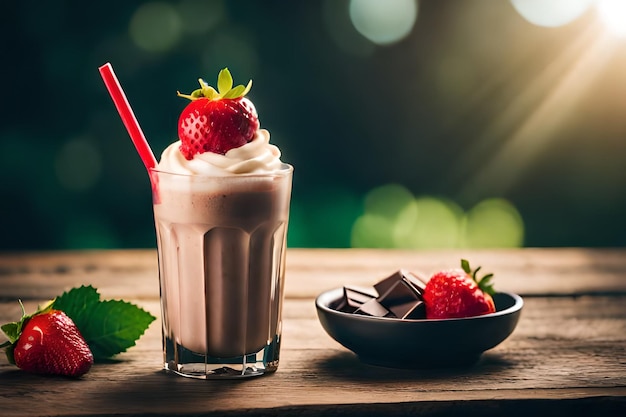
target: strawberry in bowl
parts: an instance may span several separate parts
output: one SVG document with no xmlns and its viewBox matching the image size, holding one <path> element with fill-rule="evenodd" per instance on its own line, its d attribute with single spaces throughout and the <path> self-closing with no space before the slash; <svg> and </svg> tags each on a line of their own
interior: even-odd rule
<svg viewBox="0 0 626 417">
<path fill-rule="evenodd" d="M 492 297 L 495 293 L 491 280 L 494 274 L 488 274 L 479 279 L 477 275 L 481 267 L 474 270 L 471 269 L 467 260 L 461 260 L 461 269 L 453 269 L 440 271 L 432 275 L 425 287 L 422 296 L 425 304 L 426 318 L 431 319 L 442 319 L 470 317 L 493 313 L 497 310 Z"/>
</svg>

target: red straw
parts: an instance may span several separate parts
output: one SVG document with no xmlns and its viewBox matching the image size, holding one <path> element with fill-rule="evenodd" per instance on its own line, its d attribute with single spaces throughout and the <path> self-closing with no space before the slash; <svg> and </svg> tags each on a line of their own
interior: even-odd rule
<svg viewBox="0 0 626 417">
<path fill-rule="evenodd" d="M 118 80 L 110 63 L 107 63 L 100 67 L 99 71 L 121 118 L 147 170 L 150 172 L 150 169 L 155 167 L 157 163 L 154 155 L 142 131 Z"/>
</svg>

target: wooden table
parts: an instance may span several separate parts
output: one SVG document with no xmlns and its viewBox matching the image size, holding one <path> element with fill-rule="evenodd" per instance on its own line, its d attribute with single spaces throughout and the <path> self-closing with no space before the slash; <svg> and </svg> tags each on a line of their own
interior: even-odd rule
<svg viewBox="0 0 626 417">
<path fill-rule="evenodd" d="M 534 249 L 460 252 L 454 251 L 334 250 L 290 249 L 288 253 L 283 339 L 280 368 L 274 375 L 240 381 L 199 381 L 162 373 L 161 364 L 160 322 L 154 322 L 137 345 L 111 363 L 96 365 L 80 380 L 30 375 L 10 365 L 3 356 L 0 360 L 0 416 L 154 415 L 243 415 L 354 416 L 447 415 L 626 415 L 626 249 L 606 250 L 568 249 Z M 456 266 L 462 256 L 496 274 L 497 289 L 517 293 L 525 298 L 525 306 L 517 329 L 505 342 L 484 354 L 479 362 L 470 368 L 439 370 L 397 370 L 365 365 L 325 333 L 316 316 L 314 298 L 322 291 L 347 284 L 368 286 L 400 268 L 430 273 L 439 268 Z M 0 322 L 13 321 L 21 315 L 17 299 L 21 297 L 28 310 L 74 286 L 93 284 L 105 298 L 125 298 L 160 316 L 156 252 L 152 250 L 0 254 Z"/>
</svg>

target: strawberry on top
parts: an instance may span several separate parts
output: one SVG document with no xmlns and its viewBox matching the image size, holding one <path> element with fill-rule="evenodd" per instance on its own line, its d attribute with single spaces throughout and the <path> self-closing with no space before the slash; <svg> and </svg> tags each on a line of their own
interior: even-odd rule
<svg viewBox="0 0 626 417">
<path fill-rule="evenodd" d="M 178 96 L 186 98 L 192 101 L 181 112 L 178 123 L 178 135 L 181 142 L 180 151 L 188 161 L 193 159 L 194 155 L 206 152 L 211 152 L 223 155 L 231 149 L 242 146 L 251 141 L 259 127 L 258 115 L 253 104 L 245 95 L 250 91 L 252 84 L 251 79 L 246 86 L 240 85 L 233 87 L 233 80 L 229 71 L 226 67 L 218 74 L 217 90 L 207 84 L 203 79 L 199 79 L 200 88 L 188 95 L 178 92 Z"/>
</svg>

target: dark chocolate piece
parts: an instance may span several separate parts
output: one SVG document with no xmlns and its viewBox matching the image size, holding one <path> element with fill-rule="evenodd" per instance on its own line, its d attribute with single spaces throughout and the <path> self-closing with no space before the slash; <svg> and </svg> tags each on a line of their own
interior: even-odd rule
<svg viewBox="0 0 626 417">
<path fill-rule="evenodd" d="M 411 272 L 403 270 L 404 276 L 404 278 L 410 282 L 421 296 L 426 286 L 426 282 L 423 280 L 417 275 Z"/>
<path fill-rule="evenodd" d="M 365 303 L 370 300 L 375 298 L 375 296 L 355 288 L 347 287 L 344 286 L 343 291 L 343 297 L 337 306 L 336 309 L 343 312 L 353 313 L 360 307 Z"/>
<path fill-rule="evenodd" d="M 420 302 L 413 304 L 413 308 L 403 317 L 401 318 L 406 319 L 425 319 L 426 317 L 425 303 L 421 300 Z"/>
<path fill-rule="evenodd" d="M 404 277 L 402 270 L 398 270 L 388 277 L 380 281 L 374 285 L 374 287 L 378 293 L 379 297 L 382 296 L 390 290 L 397 282 L 401 281 Z"/>
<path fill-rule="evenodd" d="M 380 296 L 384 297 L 386 293 L 394 287 L 397 282 L 403 281 L 411 286 L 415 293 L 421 296 L 426 285 L 424 281 L 412 272 L 402 269 L 395 272 L 391 275 L 375 284 L 374 287 Z"/>
<path fill-rule="evenodd" d="M 369 293 L 359 289 L 343 286 L 343 297 L 337 304 L 336 309 L 343 312 L 379 317 L 390 317 L 404 319 L 420 319 L 425 318 L 425 308 L 422 298 L 422 294 L 426 284 L 417 275 L 405 270 L 398 270 L 388 277 L 378 282 L 374 286 L 378 296 Z"/>
<path fill-rule="evenodd" d="M 375 299 L 373 298 L 362 305 L 354 313 L 378 317 L 387 317 L 392 316 L 392 313 Z"/>
<path fill-rule="evenodd" d="M 351 287 L 344 287 L 344 293 L 346 298 L 352 303 L 359 306 L 376 297 L 373 294 L 362 291 L 362 290 Z"/>
<path fill-rule="evenodd" d="M 374 285 L 375 288 L 379 294 L 377 301 L 387 309 L 392 312 L 393 316 L 402 319 L 407 317 L 422 304 L 422 299 L 421 295 L 425 285 L 416 275 L 404 270 L 400 270 Z"/>
<path fill-rule="evenodd" d="M 383 306 L 389 310 L 398 318 L 403 318 L 415 308 L 417 304 L 421 303 L 422 301 L 419 295 L 415 291 L 411 284 L 403 280 L 399 281 L 383 295 L 377 299 Z"/>
</svg>

